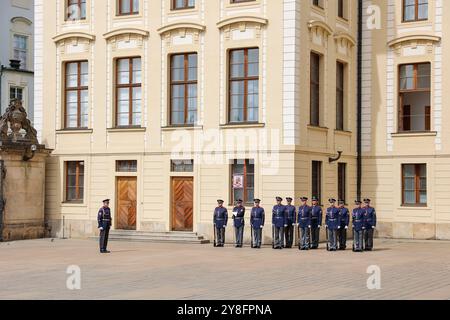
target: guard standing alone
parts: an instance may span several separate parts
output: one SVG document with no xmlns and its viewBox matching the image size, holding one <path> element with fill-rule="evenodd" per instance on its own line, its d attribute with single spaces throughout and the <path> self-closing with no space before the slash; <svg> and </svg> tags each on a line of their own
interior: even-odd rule
<svg viewBox="0 0 450 320">
<path fill-rule="evenodd" d="M 316 197 L 312 197 L 311 216 L 311 249 L 318 249 L 319 245 L 320 230 L 322 223 L 322 209 L 320 205 L 319 204 L 319 199 Z"/>
<path fill-rule="evenodd" d="M 242 248 L 243 244 L 243 238 L 245 222 L 244 220 L 245 210 L 242 199 L 238 199 L 237 202 L 237 206 L 233 209 L 233 213 L 232 218 L 234 222 L 235 233 L 236 237 L 236 245 L 235 243 L 236 248 Z"/>
<path fill-rule="evenodd" d="M 260 207 L 260 204 L 261 200 L 259 199 L 254 199 L 254 206 L 251 211 L 250 223 L 253 231 L 252 244 L 252 248 L 256 248 L 260 249 L 261 248 L 262 240 L 262 231 L 264 226 L 265 220 L 265 213 L 264 208 Z"/>
<path fill-rule="evenodd" d="M 345 207 L 345 201 L 343 200 L 339 200 L 339 204 L 340 228 L 338 231 L 339 246 L 339 250 L 346 250 L 347 236 L 347 232 L 350 220 L 349 214 L 349 210 Z"/>
<path fill-rule="evenodd" d="M 225 239 L 225 230 L 228 220 L 228 214 L 227 210 L 223 205 L 224 201 L 219 199 L 218 201 L 217 199 L 218 207 L 217 206 L 214 212 L 214 216 L 213 218 L 215 231 L 217 236 L 217 242 L 216 246 L 219 247 L 224 247 Z"/>
<path fill-rule="evenodd" d="M 372 251 L 373 249 L 373 243 L 374 231 L 376 227 L 376 221 L 377 223 L 375 207 L 374 208 L 370 206 L 371 200 L 369 199 L 364 199 L 364 201 L 365 205 L 363 209 L 364 213 L 364 228 L 365 226 L 364 235 L 364 250 L 367 251 Z"/>
<path fill-rule="evenodd" d="M 282 249 L 283 245 L 284 231 L 285 224 L 287 219 L 286 213 L 286 209 L 284 205 L 282 205 L 282 197 L 276 197 L 277 204 L 273 207 L 272 214 L 273 241 L 273 249 Z"/>
<path fill-rule="evenodd" d="M 362 207 L 362 202 L 356 199 L 355 203 L 355 207 L 352 212 L 352 216 L 353 238 L 353 251 L 356 252 L 362 252 L 363 250 L 363 235 L 365 227 L 364 226 L 364 215 Z"/>
<path fill-rule="evenodd" d="M 98 228 L 100 231 L 100 238 L 99 242 L 100 248 L 100 253 L 109 253 L 111 252 L 107 250 L 107 248 L 109 233 L 112 223 L 112 219 L 111 212 L 109 206 L 110 199 L 107 199 L 103 200 L 103 205 L 99 210 L 97 219 L 98 221 Z"/>
<path fill-rule="evenodd" d="M 309 250 L 309 244 L 311 224 L 311 208 L 307 205 L 308 197 L 303 197 L 300 199 L 303 204 L 299 207 L 298 214 L 298 227 L 300 232 L 299 246 L 299 250 Z"/>
<path fill-rule="evenodd" d="M 327 249 L 330 251 L 337 251 L 337 232 L 340 228 L 340 223 L 339 210 L 336 206 L 336 199 L 329 199 L 330 206 L 331 207 L 327 208 L 325 222 L 327 230 L 328 240 L 328 244 Z"/>
<path fill-rule="evenodd" d="M 292 248 L 294 239 L 294 231 L 296 220 L 296 208 L 292 204 L 293 199 L 291 197 L 287 197 L 286 199 L 287 201 L 287 205 L 285 206 L 286 210 L 286 223 L 287 227 L 285 227 L 285 247 L 288 248 Z"/>
</svg>

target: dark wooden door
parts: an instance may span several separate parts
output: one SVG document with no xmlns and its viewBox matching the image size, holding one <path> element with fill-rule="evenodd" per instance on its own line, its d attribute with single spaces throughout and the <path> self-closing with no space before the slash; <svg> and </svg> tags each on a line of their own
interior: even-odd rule
<svg viewBox="0 0 450 320">
<path fill-rule="evenodd" d="M 117 177 L 117 219 L 116 228 L 124 230 L 136 230 L 136 223 L 137 201 L 137 177 Z"/>
<path fill-rule="evenodd" d="M 173 177 L 172 180 L 171 194 L 172 200 L 172 230 L 177 231 L 193 231 L 193 178 L 183 177 Z"/>
</svg>

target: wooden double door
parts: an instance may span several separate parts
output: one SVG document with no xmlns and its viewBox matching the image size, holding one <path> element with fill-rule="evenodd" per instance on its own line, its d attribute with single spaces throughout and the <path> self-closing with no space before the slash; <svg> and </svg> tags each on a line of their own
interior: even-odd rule
<svg viewBox="0 0 450 320">
<path fill-rule="evenodd" d="M 118 177 L 116 183 L 117 204 L 116 227 L 117 229 L 126 230 L 136 230 L 137 210 L 137 177 Z"/>
<path fill-rule="evenodd" d="M 194 181 L 192 177 L 173 177 L 171 181 L 171 193 L 172 221 L 172 231 L 193 231 L 193 199 Z"/>
</svg>

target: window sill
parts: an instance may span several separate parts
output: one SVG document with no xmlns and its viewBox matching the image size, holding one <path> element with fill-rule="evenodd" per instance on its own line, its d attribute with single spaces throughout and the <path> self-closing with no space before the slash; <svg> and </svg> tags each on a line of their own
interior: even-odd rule
<svg viewBox="0 0 450 320">
<path fill-rule="evenodd" d="M 62 207 L 87 207 L 87 205 L 82 201 L 65 201 L 61 203 Z"/>
<path fill-rule="evenodd" d="M 338 23 L 339 22 L 340 22 L 348 26 L 349 24 L 349 19 L 347 18 L 337 16 L 336 18 Z"/>
<path fill-rule="evenodd" d="M 107 131 L 108 133 L 125 132 L 145 132 L 146 130 L 146 128 L 144 127 L 118 127 L 116 128 L 108 128 Z"/>
<path fill-rule="evenodd" d="M 351 136 L 353 133 L 351 131 L 343 130 L 337 130 L 336 128 L 335 133 L 336 134 L 340 135 Z"/>
<path fill-rule="evenodd" d="M 81 128 L 80 129 L 74 128 L 66 128 L 68 129 L 64 129 L 58 130 L 55 132 L 58 134 L 91 134 L 93 133 L 93 129 Z"/>
<path fill-rule="evenodd" d="M 265 127 L 265 123 L 228 123 L 230 124 L 226 124 L 220 125 L 220 129 L 236 129 L 257 128 L 263 128 Z"/>
<path fill-rule="evenodd" d="M 437 132 L 433 131 L 429 131 L 425 132 L 404 132 L 392 133 L 392 137 L 433 137 L 437 136 Z"/>
<path fill-rule="evenodd" d="M 409 210 L 420 211 L 427 210 L 431 210 L 431 208 L 426 204 L 422 205 L 403 205 L 398 208 L 398 210 L 405 211 Z"/>
<path fill-rule="evenodd" d="M 227 5 L 226 3 L 226 8 L 244 7 L 249 7 L 260 6 L 261 4 L 260 0 L 255 0 L 257 1 L 251 1 L 243 2 L 231 3 L 231 1 L 228 1 Z"/>
<path fill-rule="evenodd" d="M 163 127 L 160 129 L 164 132 L 174 131 L 179 130 L 202 130 L 203 128 L 203 126 L 191 125 L 186 125 L 184 126 L 169 126 Z"/>
<path fill-rule="evenodd" d="M 307 128 L 314 131 L 328 132 L 329 130 L 329 128 L 325 127 L 310 125 L 308 125 Z"/>
<path fill-rule="evenodd" d="M 191 8 L 181 8 L 177 9 L 173 8 L 170 8 L 168 14 L 170 15 L 185 14 L 194 13 L 198 12 L 198 9 L 195 7 Z"/>
</svg>

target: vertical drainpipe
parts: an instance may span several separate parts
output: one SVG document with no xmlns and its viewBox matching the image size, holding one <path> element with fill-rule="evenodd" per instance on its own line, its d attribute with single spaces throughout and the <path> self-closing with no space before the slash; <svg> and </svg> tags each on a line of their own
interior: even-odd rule
<svg viewBox="0 0 450 320">
<path fill-rule="evenodd" d="M 361 133 L 362 127 L 362 52 L 363 30 L 363 0 L 358 0 L 358 39 L 357 48 L 358 52 L 357 57 L 357 95 L 357 199 L 361 201 L 362 191 L 362 131 Z"/>
</svg>

